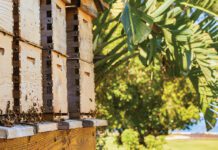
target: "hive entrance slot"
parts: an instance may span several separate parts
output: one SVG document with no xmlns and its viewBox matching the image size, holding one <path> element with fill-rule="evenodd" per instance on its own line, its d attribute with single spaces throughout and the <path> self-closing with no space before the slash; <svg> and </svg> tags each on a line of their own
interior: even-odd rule
<svg viewBox="0 0 218 150">
<path fill-rule="evenodd" d="M 5 51 L 5 49 L 0 47 L 0 54 L 3 55 L 4 55 Z"/>
<path fill-rule="evenodd" d="M 85 76 L 86 74 L 89 78 L 90 77 L 90 73 L 89 72 L 85 72 Z"/>
<path fill-rule="evenodd" d="M 58 64 L 57 63 L 57 68 L 59 68 L 62 72 L 62 65 Z"/>
<path fill-rule="evenodd" d="M 35 58 L 31 57 L 28 56 L 27 59 L 29 61 L 33 64 L 35 64 L 35 60 L 36 62 Z"/>
</svg>

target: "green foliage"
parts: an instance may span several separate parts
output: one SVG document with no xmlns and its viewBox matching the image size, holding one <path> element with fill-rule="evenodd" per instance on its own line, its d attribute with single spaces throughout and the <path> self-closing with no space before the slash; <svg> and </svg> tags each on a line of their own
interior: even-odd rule
<svg viewBox="0 0 218 150">
<path fill-rule="evenodd" d="M 128 150 L 134 150 L 138 149 L 139 143 L 139 136 L 138 132 L 133 130 L 134 129 L 128 129 L 124 130 L 121 136 L 121 140 L 123 144 L 126 148 Z"/>
<path fill-rule="evenodd" d="M 154 67 L 149 67 L 145 68 L 137 58 L 136 58 L 120 66 L 115 69 L 116 74 L 112 73 L 108 75 L 106 79 L 98 86 L 97 90 L 98 114 L 100 118 L 108 119 L 111 129 L 126 129 L 131 128 L 136 130 L 139 134 L 141 141 L 144 136 L 150 134 L 154 135 L 167 134 L 170 129 L 184 128 L 198 120 L 199 116 L 199 111 L 198 107 L 199 105 L 196 94 L 188 79 L 182 78 L 170 80 L 165 78 L 161 73 L 161 69 L 157 63 Z"/>
<path fill-rule="evenodd" d="M 145 141 L 147 150 L 163 150 L 164 146 L 166 143 L 165 138 L 164 136 L 160 136 L 156 137 L 152 135 L 149 135 L 144 138 L 144 143 Z"/>
<path fill-rule="evenodd" d="M 208 130 L 215 126 L 217 114 L 215 113 L 217 104 L 218 82 L 218 49 L 217 51 L 218 45 L 217 11 L 216 7 L 218 2 L 214 0 L 197 1 L 193 0 L 148 0 L 144 1 L 138 0 L 127 0 L 123 12 L 116 17 L 110 15 L 110 9 L 101 15 L 95 23 L 95 55 L 104 55 L 103 59 L 96 63 L 96 85 L 101 87 L 101 82 L 110 77 L 110 73 L 117 71 L 117 67 L 124 64 L 134 57 L 138 56 L 144 66 L 154 68 L 159 64 L 160 72 L 167 80 L 177 78 L 190 78 L 197 95 L 203 114 L 204 112 Z M 137 93 L 138 89 L 124 85 L 128 90 L 131 89 Z M 183 110 L 181 112 L 177 111 L 173 114 L 181 113 Z M 151 72 L 156 73 L 152 68 Z M 145 72 L 148 71 L 144 67 Z M 189 110 L 193 110 L 190 106 Z M 123 116 L 126 115 L 123 111 Z"/>
</svg>

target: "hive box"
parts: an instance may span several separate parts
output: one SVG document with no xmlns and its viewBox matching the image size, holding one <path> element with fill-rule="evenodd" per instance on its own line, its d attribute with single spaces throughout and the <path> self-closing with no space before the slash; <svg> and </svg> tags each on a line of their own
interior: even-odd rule
<svg viewBox="0 0 218 150">
<path fill-rule="evenodd" d="M 78 119 L 85 117 L 89 117 L 89 116 L 94 114 L 96 105 L 95 102 L 95 94 L 94 73 L 94 65 L 83 61 L 81 60 L 68 59 L 67 63 L 68 71 L 67 70 L 68 76 L 68 98 L 69 108 L 70 118 L 74 118 Z"/>
<path fill-rule="evenodd" d="M 13 22 L 14 24 L 13 15 L 13 0 L 1 0 L 0 3 L 0 30 L 3 30 L 8 33 L 13 34 Z"/>
<path fill-rule="evenodd" d="M 92 63 L 93 61 L 93 45 L 92 22 L 92 18 L 91 16 L 80 9 L 74 8 L 67 8 L 67 53 L 70 58 L 78 58 L 89 63 Z"/>
<path fill-rule="evenodd" d="M 41 34 L 42 32 L 41 38 L 41 42 L 44 49 L 53 49 L 61 53 L 66 55 L 66 7 L 66 3 L 69 1 L 63 0 L 41 0 Z"/>
<path fill-rule="evenodd" d="M 67 61 L 67 69 L 68 91 L 68 98 L 70 118 L 75 118 L 77 119 L 91 117 L 95 114 L 95 100 L 94 67 L 93 60 L 94 56 L 93 51 L 93 35 L 92 30 L 93 26 L 92 23 L 92 19 L 97 16 L 98 9 L 94 1 L 88 0 L 82 0 L 80 1 L 72 1 L 72 5 L 67 7 L 66 15 L 67 25 L 67 54 L 69 57 Z"/>
<path fill-rule="evenodd" d="M 43 106 L 42 77 L 42 49 L 33 45 L 21 41 L 19 42 L 20 48 L 20 107 L 21 112 L 27 112 L 35 106 L 35 109 L 38 109 L 39 113 L 41 111 L 41 107 Z"/>
<path fill-rule="evenodd" d="M 53 50 L 44 50 L 43 53 L 43 79 L 44 87 L 43 91 L 44 99 L 44 104 L 45 112 L 47 113 L 58 114 L 58 113 L 67 115 L 66 114 L 68 113 L 67 92 L 67 87 L 66 68 L 66 60 L 67 60 L 66 56 Z"/>
<path fill-rule="evenodd" d="M 13 107 L 13 92 L 12 94 L 13 89 L 12 74 L 13 74 L 12 59 L 12 43 L 13 37 L 4 33 L 0 32 L 0 109 L 4 115 L 6 113 L 7 105 L 9 102 L 10 104 L 10 109 L 14 108 Z"/>
<path fill-rule="evenodd" d="M 36 45 L 40 45 L 40 0 L 19 0 L 19 5 L 18 3 L 19 11 L 18 17 L 19 23 L 19 35 L 21 39 L 27 42 L 29 42 Z"/>
</svg>

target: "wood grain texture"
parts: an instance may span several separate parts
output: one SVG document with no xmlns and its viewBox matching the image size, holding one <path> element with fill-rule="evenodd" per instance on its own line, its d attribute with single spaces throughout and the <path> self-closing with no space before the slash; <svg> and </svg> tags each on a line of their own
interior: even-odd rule
<svg viewBox="0 0 218 150">
<path fill-rule="evenodd" d="M 3 114 L 5 114 L 7 106 L 8 100 L 11 104 L 11 108 L 9 109 L 12 109 L 13 103 L 13 96 L 12 92 L 13 88 L 12 77 L 13 70 L 12 63 L 12 42 L 13 38 L 10 36 L 5 35 L 2 33 L 0 33 L 0 108 L 3 112 Z"/>
<path fill-rule="evenodd" d="M 21 38 L 22 38 L 38 45 L 40 45 L 40 5 L 39 0 L 20 0 L 19 14 L 20 16 L 20 34 Z"/>
<path fill-rule="evenodd" d="M 0 29 L 2 29 L 12 34 L 13 32 L 13 13 L 12 15 L 13 9 L 13 4 L 12 0 L 0 0 Z"/>
<path fill-rule="evenodd" d="M 34 103 L 37 104 L 37 107 L 40 111 L 40 107 L 43 105 L 42 90 L 42 50 L 29 44 L 22 42 L 20 42 L 21 56 L 20 60 L 21 66 L 20 70 L 21 82 L 20 87 L 21 85 L 21 97 L 20 102 L 22 111 L 26 112 L 30 109 L 32 108 Z"/>
<path fill-rule="evenodd" d="M 83 128 L 70 130 L 58 131 L 43 133 L 41 133 L 31 137 L 20 138 L 11 140 L 0 140 L 0 150 L 7 150 L 5 149 L 12 150 L 64 150 L 62 149 L 69 150 L 95 150 L 96 148 L 96 128 L 92 127 L 94 128 Z"/>
</svg>

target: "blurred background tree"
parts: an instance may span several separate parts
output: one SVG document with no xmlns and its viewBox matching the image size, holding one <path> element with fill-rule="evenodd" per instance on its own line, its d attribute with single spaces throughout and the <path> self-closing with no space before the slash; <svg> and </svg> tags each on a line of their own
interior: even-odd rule
<svg viewBox="0 0 218 150">
<path fill-rule="evenodd" d="M 97 87 L 97 95 L 96 95 L 98 106 L 98 114 L 100 118 L 104 118 L 108 120 L 110 125 L 109 127 L 111 130 L 115 129 L 119 129 L 121 134 L 123 130 L 131 128 L 136 130 L 139 134 L 142 142 L 145 136 L 150 134 L 155 135 L 168 134 L 169 129 L 170 130 L 188 128 L 189 125 L 196 123 L 199 118 L 200 109 L 195 91 L 189 80 L 185 78 L 165 79 L 161 72 L 159 65 L 145 68 L 141 63 L 137 57 L 116 68 L 113 73 L 109 74 L 105 80 Z"/>
</svg>

